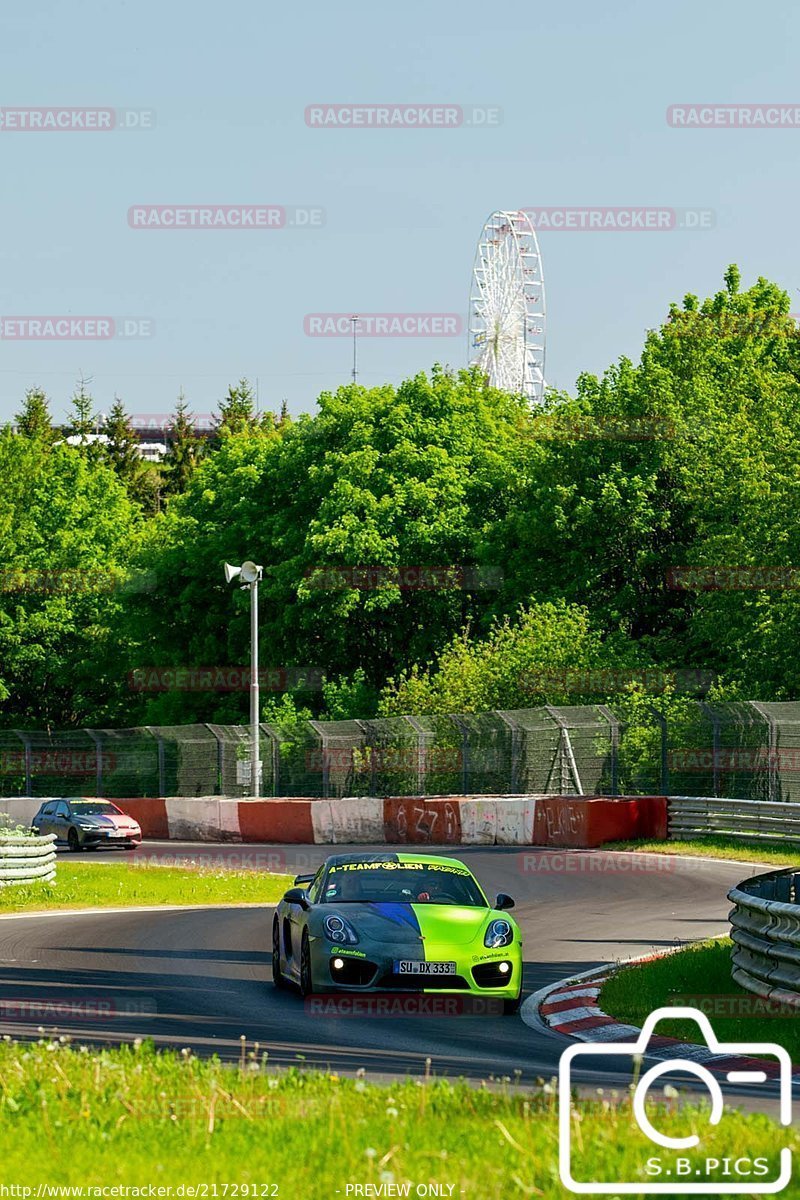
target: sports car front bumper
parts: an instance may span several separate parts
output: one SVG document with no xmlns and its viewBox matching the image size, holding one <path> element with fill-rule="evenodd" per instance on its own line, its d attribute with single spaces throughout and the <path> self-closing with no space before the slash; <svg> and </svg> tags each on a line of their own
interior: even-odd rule
<svg viewBox="0 0 800 1200">
<path fill-rule="evenodd" d="M 516 999 L 521 991 L 522 973 L 521 945 L 517 942 L 496 951 L 471 943 L 461 946 L 426 945 L 424 957 L 426 962 L 455 962 L 454 974 L 400 974 L 396 969 L 397 962 L 410 958 L 408 945 L 384 945 L 378 952 L 371 946 L 365 949 L 339 946 L 319 937 L 310 940 L 313 992 L 349 992 L 458 993 Z"/>
</svg>

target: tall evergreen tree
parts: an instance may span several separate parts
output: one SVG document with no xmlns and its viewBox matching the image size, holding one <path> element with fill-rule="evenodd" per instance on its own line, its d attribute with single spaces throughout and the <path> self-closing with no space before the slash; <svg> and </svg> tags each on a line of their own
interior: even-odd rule
<svg viewBox="0 0 800 1200">
<path fill-rule="evenodd" d="M 230 386 L 226 398 L 220 402 L 214 440 L 217 445 L 224 433 L 235 434 L 255 429 L 258 424 L 258 418 L 255 413 L 254 393 L 248 381 L 243 378 L 234 386 Z"/>
<path fill-rule="evenodd" d="M 49 445 L 53 442 L 54 435 L 48 399 L 44 392 L 38 388 L 32 388 L 27 391 L 23 406 L 15 419 L 18 431 L 22 435 Z"/>
<path fill-rule="evenodd" d="M 167 488 L 170 493 L 177 494 L 184 492 L 188 486 L 188 482 L 201 456 L 201 441 L 195 436 L 192 415 L 189 411 L 183 392 L 181 391 L 167 431 L 169 446 L 164 462 Z"/>
<path fill-rule="evenodd" d="M 71 400 L 71 410 L 68 430 L 70 435 L 78 436 L 84 441 L 95 431 L 94 402 L 92 397 L 86 390 L 86 385 L 88 381 L 81 377 Z"/>
<path fill-rule="evenodd" d="M 121 400 L 116 395 L 104 428 L 108 441 L 105 447 L 105 454 L 109 463 L 123 482 L 129 485 L 133 483 L 140 472 L 141 464 L 138 439 L 132 425 L 131 420 Z"/>
</svg>

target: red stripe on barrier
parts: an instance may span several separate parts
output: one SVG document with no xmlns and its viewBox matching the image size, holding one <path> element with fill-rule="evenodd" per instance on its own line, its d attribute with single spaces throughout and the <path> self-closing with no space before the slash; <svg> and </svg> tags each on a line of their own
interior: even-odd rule
<svg viewBox="0 0 800 1200">
<path fill-rule="evenodd" d="M 165 799 L 155 798 L 135 798 L 113 802 L 136 821 L 141 827 L 143 838 L 164 839 L 169 839 L 169 831 Z"/>
<path fill-rule="evenodd" d="M 315 801 L 298 799 L 294 800 L 273 799 L 267 800 L 238 801 L 239 828 L 242 842 L 262 842 L 286 844 L 314 844 L 314 837 L 311 816 L 311 806 Z"/>
<path fill-rule="evenodd" d="M 667 835 L 667 797 L 645 797 L 629 798 L 553 796 L 540 798 L 536 800 L 533 842 L 538 845 L 586 849 L 598 847 L 610 841 L 627 841 L 639 839 L 665 840 Z"/>
<path fill-rule="evenodd" d="M 384 836 L 387 844 L 461 844 L 461 819 L 458 799 L 432 799 L 413 797 L 384 799 Z"/>
<path fill-rule="evenodd" d="M 577 1007 L 598 1007 L 598 997 L 594 996 L 572 996 L 567 998 L 541 1005 L 540 1011 L 543 1015 L 547 1015 L 564 1011 L 568 1011 Z"/>
<path fill-rule="evenodd" d="M 554 1025 L 553 1027 L 557 1032 L 566 1034 L 588 1029 L 598 1028 L 602 1026 L 613 1025 L 620 1025 L 618 1021 L 609 1017 L 598 1016 L 584 1018 L 568 1023 Z"/>
</svg>

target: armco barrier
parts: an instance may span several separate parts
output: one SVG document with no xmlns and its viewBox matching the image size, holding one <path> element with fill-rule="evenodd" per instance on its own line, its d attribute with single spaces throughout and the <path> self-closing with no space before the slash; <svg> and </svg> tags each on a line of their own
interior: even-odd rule
<svg viewBox="0 0 800 1200">
<path fill-rule="evenodd" d="M 0 888 L 13 885 L 23 885 L 35 882 L 50 882 L 55 879 L 56 867 L 55 837 L 51 835 L 38 836 L 10 835 L 2 834 L 0 838 Z"/>
<path fill-rule="evenodd" d="M 800 1008 L 800 871 L 790 869 L 757 876 L 732 889 L 728 897 L 734 905 L 730 915 L 734 945 L 732 960 L 734 981 L 747 990 L 773 1002 Z"/>
<path fill-rule="evenodd" d="M 669 816 L 668 837 L 673 840 L 683 840 L 698 836 L 718 835 L 745 840 L 800 841 L 800 804 L 795 803 L 720 799 L 709 797 L 674 796 L 669 798 Z"/>
</svg>

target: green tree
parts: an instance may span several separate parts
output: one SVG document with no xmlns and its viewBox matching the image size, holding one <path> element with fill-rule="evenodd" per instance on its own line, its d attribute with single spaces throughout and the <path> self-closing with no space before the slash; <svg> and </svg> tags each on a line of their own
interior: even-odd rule
<svg viewBox="0 0 800 1200">
<path fill-rule="evenodd" d="M 126 657 L 119 611 L 136 601 L 128 566 L 139 533 L 140 520 L 123 487 L 110 468 L 60 444 L 49 450 L 41 441 L 0 433 L 0 560 L 0 691 L 9 695 L 0 712 L 0 721 L 6 726 L 45 728 L 97 723 L 112 724 L 129 707 L 131 694 L 121 665 Z"/>
<path fill-rule="evenodd" d="M 255 397 L 251 386 L 247 380 L 243 378 L 235 385 L 230 386 L 226 397 L 219 405 L 219 411 L 216 423 L 214 442 L 217 446 L 224 435 L 237 434 L 253 430 L 260 424 L 255 413 Z"/>
<path fill-rule="evenodd" d="M 626 660 L 620 646 L 615 652 L 603 642 L 599 631 L 592 628 L 588 610 L 561 602 L 535 604 L 520 611 L 516 620 L 505 619 L 495 623 L 484 639 L 471 639 L 467 630 L 452 640 L 429 668 L 415 666 L 387 684 L 380 705 L 382 715 L 469 713 L 539 706 L 543 704 L 575 704 L 605 686 L 602 668 L 617 667 Z"/>
<path fill-rule="evenodd" d="M 95 432 L 95 425 L 94 400 L 86 390 L 87 381 L 82 376 L 70 402 L 70 415 L 68 425 L 68 431 L 70 435 L 79 437 L 82 443 L 88 439 L 89 435 Z"/>
<path fill-rule="evenodd" d="M 486 627 L 503 581 L 495 570 L 495 586 L 484 587 L 475 566 L 498 567 L 498 560 L 483 561 L 487 535 L 507 509 L 538 453 L 519 436 L 529 419 L 523 402 L 487 387 L 476 372 L 454 375 L 437 368 L 430 378 L 420 375 L 395 389 L 349 387 L 321 395 L 319 415 L 292 423 L 284 432 L 271 429 L 223 437 L 220 449 L 201 464 L 152 533 L 146 555 L 175 584 L 171 611 L 155 605 L 148 611 L 142 636 L 152 663 L 155 653 L 174 663 L 245 663 L 249 641 L 247 598 L 222 583 L 222 563 L 252 558 L 265 566 L 261 595 L 262 645 L 269 648 L 267 666 L 309 666 L 332 677 L 350 677 L 361 668 L 366 689 L 373 695 L 387 677 L 417 662 L 425 662 L 469 621 L 477 629 Z M 220 711 L 220 698 L 186 697 L 186 712 L 203 720 Z M 239 716 L 246 710 L 246 697 L 239 697 Z"/>
<path fill-rule="evenodd" d="M 132 484 L 140 473 L 141 463 L 139 448 L 139 440 L 135 432 L 129 415 L 122 401 L 116 395 L 104 426 L 104 433 L 107 439 L 105 446 L 105 456 L 109 464 L 121 480 L 127 485 Z"/>
<path fill-rule="evenodd" d="M 188 408 L 183 392 L 181 391 L 167 431 L 168 449 L 164 462 L 165 474 L 168 492 L 172 494 L 180 494 L 186 491 L 190 479 L 201 457 L 201 443 L 194 433 L 193 417 Z"/>
<path fill-rule="evenodd" d="M 49 401 L 43 390 L 36 388 L 32 388 L 27 391 L 24 403 L 22 408 L 15 418 L 15 422 L 19 433 L 26 437 L 38 440 L 48 445 L 52 443 L 54 436 Z"/>
</svg>

